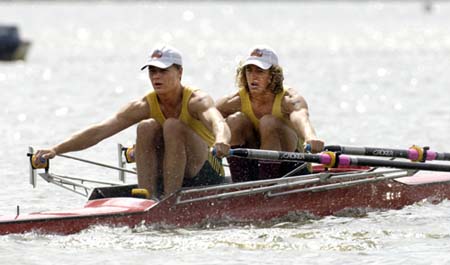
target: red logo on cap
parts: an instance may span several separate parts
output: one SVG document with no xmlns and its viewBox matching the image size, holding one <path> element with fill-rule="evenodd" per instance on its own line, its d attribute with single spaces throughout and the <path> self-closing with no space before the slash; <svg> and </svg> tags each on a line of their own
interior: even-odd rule
<svg viewBox="0 0 450 265">
<path fill-rule="evenodd" d="M 259 49 L 256 49 L 251 52 L 251 56 L 257 57 L 261 57 L 263 56 L 263 52 Z"/>
<path fill-rule="evenodd" d="M 152 58 L 156 59 L 161 58 L 163 54 L 162 51 L 158 50 L 156 50 L 152 53 L 151 58 Z"/>
</svg>

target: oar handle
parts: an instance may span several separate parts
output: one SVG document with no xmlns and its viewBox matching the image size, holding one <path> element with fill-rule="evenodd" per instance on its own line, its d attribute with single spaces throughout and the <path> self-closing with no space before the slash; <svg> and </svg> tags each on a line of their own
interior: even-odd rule
<svg viewBox="0 0 450 265">
<path fill-rule="evenodd" d="M 135 145 L 131 146 L 133 147 L 122 147 L 122 151 L 124 155 L 125 159 L 127 163 L 134 163 L 136 159 L 135 158 Z"/>
<path fill-rule="evenodd" d="M 48 170 L 49 166 L 49 160 L 42 157 L 37 158 L 33 153 L 27 153 L 27 155 L 29 158 L 31 167 L 34 169 L 43 168 L 47 170 Z"/>
</svg>

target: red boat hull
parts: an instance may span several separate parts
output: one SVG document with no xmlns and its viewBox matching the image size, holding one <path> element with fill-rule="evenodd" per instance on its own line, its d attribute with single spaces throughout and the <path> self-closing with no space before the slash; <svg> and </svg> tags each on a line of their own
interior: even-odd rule
<svg viewBox="0 0 450 265">
<path fill-rule="evenodd" d="M 0 217 L 0 234 L 21 233 L 33 231 L 41 233 L 48 233 L 67 234 L 76 233 L 93 225 L 124 226 L 134 227 L 141 224 L 150 225 L 191 226 L 222 223 L 227 222 L 246 222 L 259 223 L 267 221 L 277 221 L 308 216 L 316 216 L 339 215 L 349 210 L 356 209 L 374 210 L 381 209 L 399 209 L 407 205 L 427 199 L 435 203 L 450 198 L 450 175 L 433 175 L 433 177 L 407 177 L 404 181 L 386 180 L 321 191 L 292 193 L 278 196 L 274 193 L 270 196 L 266 193 L 249 194 L 235 197 L 208 199 L 184 203 L 178 203 L 180 192 L 158 203 L 149 200 L 122 197 L 101 199 L 89 201 L 84 208 L 68 211 L 46 212 L 8 217 Z M 183 195 L 181 199 L 186 200 L 216 194 L 214 190 L 203 191 L 201 189 Z M 289 187 L 276 192 L 283 192 L 291 190 Z"/>
</svg>

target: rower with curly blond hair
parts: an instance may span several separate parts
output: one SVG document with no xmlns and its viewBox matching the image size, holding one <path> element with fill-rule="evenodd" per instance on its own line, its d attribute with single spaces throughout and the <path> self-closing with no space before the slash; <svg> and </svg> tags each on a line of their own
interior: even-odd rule
<svg viewBox="0 0 450 265">
<path fill-rule="evenodd" d="M 310 145 L 312 153 L 323 150 L 324 142 L 318 138 L 309 118 L 308 105 L 304 98 L 291 88 L 286 88 L 283 84 L 284 79 L 282 67 L 278 64 L 278 57 L 273 49 L 265 45 L 259 45 L 251 50 L 245 61 L 241 62 L 236 73 L 236 84 L 240 90 L 219 100 L 216 105 L 219 110 L 226 119 L 232 134 L 231 143 L 232 147 L 243 147 L 282 151 L 303 151 L 306 144 Z M 229 157 L 230 171 L 234 182 L 279 177 L 299 166 L 298 163 L 281 162 L 282 163 L 251 160 Z M 305 168 L 302 173 L 307 173 L 309 169 Z"/>
</svg>

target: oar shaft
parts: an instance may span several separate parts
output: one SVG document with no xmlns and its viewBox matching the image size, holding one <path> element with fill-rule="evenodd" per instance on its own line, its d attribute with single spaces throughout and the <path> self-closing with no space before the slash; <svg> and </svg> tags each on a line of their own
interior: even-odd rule
<svg viewBox="0 0 450 265">
<path fill-rule="evenodd" d="M 317 163 L 322 163 L 322 156 L 319 154 L 312 154 L 292 152 L 285 152 L 265 150 L 255 149 L 251 149 L 240 148 L 236 149 L 231 149 L 229 155 L 232 156 L 236 156 L 254 159 L 280 160 L 289 161 L 301 161 Z"/>
<path fill-rule="evenodd" d="M 342 146 L 336 145 L 332 145 L 334 146 L 327 146 L 323 149 L 334 152 L 340 152 L 344 154 L 355 155 L 380 156 L 387 157 L 392 157 L 409 158 L 409 150 L 395 149 L 385 148 L 363 147 Z"/>
<path fill-rule="evenodd" d="M 422 154 L 424 160 L 443 160 L 450 161 L 450 153 L 441 152 L 437 152 L 430 150 L 424 150 L 424 148 L 418 148 L 416 147 L 408 149 L 397 149 L 377 147 L 359 147 L 345 146 L 334 145 L 330 146 L 327 146 L 323 149 L 334 152 L 340 152 L 344 154 L 355 155 L 377 156 L 386 157 L 406 158 L 411 160 L 416 161 L 420 160 Z"/>
<path fill-rule="evenodd" d="M 366 158 L 357 157 L 353 157 L 345 155 L 339 155 L 339 165 L 344 166 L 350 166 L 348 165 L 357 166 L 384 167 L 396 168 L 405 169 L 422 170 L 437 171 L 450 172 L 450 165 L 440 164 L 421 163 L 404 161 L 386 160 Z"/>
<path fill-rule="evenodd" d="M 450 172 L 450 165 L 441 164 L 419 163 L 415 162 L 399 161 L 354 157 L 346 155 L 337 155 L 332 152 L 317 154 L 311 154 L 292 152 L 274 151 L 255 149 L 230 149 L 230 155 L 255 159 L 284 160 L 282 161 L 300 161 L 324 164 L 327 167 L 340 166 L 360 166 L 383 167 L 387 167 L 405 169 L 425 170 L 436 171 L 443 171 Z"/>
</svg>

